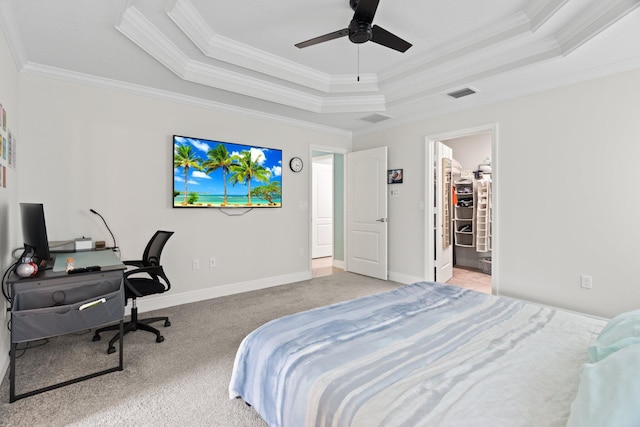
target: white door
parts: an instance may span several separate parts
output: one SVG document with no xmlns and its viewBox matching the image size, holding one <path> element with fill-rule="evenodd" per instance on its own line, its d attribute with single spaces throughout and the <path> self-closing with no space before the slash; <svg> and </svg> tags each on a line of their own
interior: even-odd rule
<svg viewBox="0 0 640 427">
<path fill-rule="evenodd" d="M 453 276 L 453 244 L 451 231 L 453 208 L 451 201 L 451 193 L 452 189 L 451 174 L 452 149 L 438 141 L 432 141 L 429 146 L 430 158 L 427 164 L 432 166 L 426 173 L 432 179 L 429 185 L 431 198 L 427 201 L 430 208 L 429 217 L 433 218 L 432 224 L 434 247 L 434 253 L 433 266 L 434 272 L 433 281 L 447 282 Z"/>
<path fill-rule="evenodd" d="M 347 245 L 346 270 L 356 273 L 386 280 L 388 276 L 387 267 L 387 146 L 347 154 Z"/>
<path fill-rule="evenodd" d="M 328 257 L 333 256 L 333 155 L 329 155 L 318 157 L 313 159 L 312 170 L 312 195 L 313 199 L 312 208 L 312 258 Z"/>
</svg>

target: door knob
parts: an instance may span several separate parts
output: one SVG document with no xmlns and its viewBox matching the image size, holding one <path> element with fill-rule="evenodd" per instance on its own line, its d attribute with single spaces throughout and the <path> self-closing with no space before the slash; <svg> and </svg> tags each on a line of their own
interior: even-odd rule
<svg viewBox="0 0 640 427">
<path fill-rule="evenodd" d="M 386 222 L 386 218 L 382 218 L 375 220 L 378 222 L 382 222 L 382 223 Z"/>
</svg>

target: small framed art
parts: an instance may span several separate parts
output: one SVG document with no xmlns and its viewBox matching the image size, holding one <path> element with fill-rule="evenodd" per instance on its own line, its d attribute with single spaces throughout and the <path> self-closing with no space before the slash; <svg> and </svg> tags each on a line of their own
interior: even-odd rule
<svg viewBox="0 0 640 427">
<path fill-rule="evenodd" d="M 393 170 L 388 170 L 388 184 L 398 184 L 403 182 L 403 169 L 391 169 Z"/>
</svg>

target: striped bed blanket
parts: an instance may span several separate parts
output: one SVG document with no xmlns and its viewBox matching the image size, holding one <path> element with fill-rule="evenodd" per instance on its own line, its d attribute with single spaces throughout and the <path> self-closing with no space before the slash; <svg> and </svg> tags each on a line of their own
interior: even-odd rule
<svg viewBox="0 0 640 427">
<path fill-rule="evenodd" d="M 445 284 L 420 282 L 390 291 L 287 316 L 272 321 L 255 330 L 243 340 L 237 352 L 229 388 L 230 398 L 242 397 L 271 427 L 332 426 L 509 426 L 565 426 L 577 388 L 581 366 L 588 360 L 587 349 L 604 325 L 604 321 L 522 301 L 489 295 Z"/>
</svg>

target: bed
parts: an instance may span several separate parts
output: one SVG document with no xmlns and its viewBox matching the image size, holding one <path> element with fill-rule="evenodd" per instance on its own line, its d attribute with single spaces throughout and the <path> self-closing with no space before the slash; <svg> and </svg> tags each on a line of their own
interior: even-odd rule
<svg viewBox="0 0 640 427">
<path fill-rule="evenodd" d="M 628 364 L 629 360 L 640 361 L 640 340 L 614 350 L 610 342 L 598 341 L 609 326 L 606 321 L 504 297 L 499 297 L 440 283 L 419 282 L 390 291 L 287 316 L 272 321 L 255 330 L 242 341 L 236 355 L 229 390 L 229 398 L 243 398 L 271 427 L 332 426 L 537 426 L 596 425 L 599 405 L 612 405 L 593 392 L 595 386 L 619 382 L 617 378 L 597 376 L 596 380 L 585 379 L 585 368 L 611 359 L 633 347 L 638 351 L 617 364 Z M 640 415 L 631 398 L 631 404 L 624 404 L 616 426 L 639 425 Z M 638 376 L 622 391 L 640 396 L 640 370 L 635 363 Z"/>
</svg>

